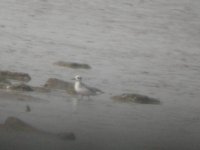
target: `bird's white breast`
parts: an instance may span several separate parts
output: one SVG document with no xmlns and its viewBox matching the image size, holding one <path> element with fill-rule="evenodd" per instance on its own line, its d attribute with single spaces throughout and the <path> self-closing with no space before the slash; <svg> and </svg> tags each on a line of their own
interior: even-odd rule
<svg viewBox="0 0 200 150">
<path fill-rule="evenodd" d="M 80 89 L 80 82 L 76 81 L 74 87 L 76 92 L 78 92 Z"/>
<path fill-rule="evenodd" d="M 80 81 L 76 81 L 75 84 L 75 90 L 78 94 L 85 95 L 90 95 L 90 90 L 83 86 Z"/>
</svg>

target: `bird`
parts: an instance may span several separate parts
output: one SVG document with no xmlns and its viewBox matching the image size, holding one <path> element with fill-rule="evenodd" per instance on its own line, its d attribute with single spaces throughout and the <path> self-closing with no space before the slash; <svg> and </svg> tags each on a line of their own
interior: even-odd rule
<svg viewBox="0 0 200 150">
<path fill-rule="evenodd" d="M 94 96 L 99 94 L 104 93 L 104 92 L 96 88 L 87 86 L 87 85 L 82 82 L 82 77 L 80 75 L 76 75 L 74 78 L 75 82 L 74 84 L 74 88 L 75 92 L 79 95 L 81 95 L 81 99 L 83 99 L 84 96 L 87 96 L 88 98 L 88 100 L 90 96 Z"/>
</svg>

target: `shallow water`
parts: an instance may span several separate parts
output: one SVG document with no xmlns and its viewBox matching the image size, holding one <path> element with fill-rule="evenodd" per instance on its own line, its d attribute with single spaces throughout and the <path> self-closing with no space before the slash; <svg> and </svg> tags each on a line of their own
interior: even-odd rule
<svg viewBox="0 0 200 150">
<path fill-rule="evenodd" d="M 74 1 L 66 0 L 55 1 L 51 0 L 36 0 L 31 2 L 22 0 L 1 0 L 0 22 L 0 70 L 20 71 L 28 73 L 32 76 L 31 85 L 40 86 L 44 84 L 47 79 L 53 77 L 69 81 L 75 74 L 81 74 L 87 84 L 102 89 L 106 93 L 88 100 L 79 101 L 74 97 L 62 91 L 57 90 L 50 93 L 23 93 L 42 99 L 41 101 L 18 101 L 14 98 L 8 99 L 0 98 L 1 124 L 9 116 L 17 117 L 40 129 L 55 133 L 69 131 L 74 132 L 77 140 L 65 142 L 47 137 L 38 138 L 33 136 L 29 141 L 25 135 L 19 135 L 20 139 L 26 139 L 26 142 L 5 136 L 0 136 L 0 146 L 4 149 L 9 149 L 10 143 L 20 149 L 54 149 L 56 145 L 60 150 L 70 148 L 75 150 L 90 149 L 131 149 L 143 150 L 148 149 L 169 149 L 194 150 L 199 149 L 200 127 L 199 107 L 200 73 L 200 43 L 200 2 L 196 0 L 153 0 L 149 1 L 143 0 L 127 0 L 123 1 L 117 0 L 95 0 L 91 1 L 87 0 Z M 128 92 L 142 94 L 157 98 L 161 101 L 162 105 L 150 105 L 119 103 L 114 102 L 109 98 L 114 95 Z M 70 61 L 90 64 L 92 69 L 88 70 L 80 69 L 71 69 L 52 65 L 58 61 Z M 31 106 L 31 112 L 25 112 L 26 105 Z M 40 142 L 41 148 L 36 144 Z"/>
</svg>

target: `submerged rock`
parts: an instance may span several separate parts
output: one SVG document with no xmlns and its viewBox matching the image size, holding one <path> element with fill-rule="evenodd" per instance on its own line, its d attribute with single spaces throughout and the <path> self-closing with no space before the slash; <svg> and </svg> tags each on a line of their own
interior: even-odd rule
<svg viewBox="0 0 200 150">
<path fill-rule="evenodd" d="M 148 97 L 148 96 L 137 94 L 123 93 L 125 94 L 118 95 L 111 97 L 112 99 L 118 102 L 128 103 L 129 102 L 144 104 L 158 104 L 162 103 L 158 100 L 157 99 Z"/>
<path fill-rule="evenodd" d="M 51 90 L 47 88 L 43 87 L 30 87 L 32 88 L 34 92 L 41 92 L 44 93 L 52 91 Z"/>
<path fill-rule="evenodd" d="M 74 133 L 71 132 L 67 133 L 63 133 L 57 134 L 44 131 L 38 129 L 23 121 L 15 117 L 8 117 L 4 123 L 5 124 L 0 124 L 0 129 L 4 130 L 2 131 L 13 132 L 26 132 L 30 133 L 30 132 L 43 135 L 48 136 L 58 137 L 59 139 L 66 140 L 75 140 L 76 138 L 74 134 Z"/>
<path fill-rule="evenodd" d="M 63 140 L 75 140 L 76 138 L 74 133 L 70 132 L 68 133 L 62 133 L 58 134 L 59 138 Z"/>
<path fill-rule="evenodd" d="M 63 67 L 67 67 L 75 69 L 91 69 L 91 67 L 87 64 L 78 63 L 74 62 L 70 62 L 58 61 L 59 62 L 55 62 L 54 65 L 60 66 Z"/>
<path fill-rule="evenodd" d="M 72 82 L 69 82 L 54 78 L 49 78 L 51 79 L 48 79 L 44 86 L 46 88 L 53 88 L 58 89 L 65 90 L 68 92 L 66 93 L 72 94 L 74 94 L 72 95 L 76 94 L 75 89 L 74 91 L 74 86 Z"/>
<path fill-rule="evenodd" d="M 35 128 L 21 120 L 17 118 L 13 117 L 9 117 L 5 120 L 4 124 L 1 124 L 0 127 L 1 128 L 5 129 L 3 130 L 14 131 L 27 131 L 31 132 L 30 131 L 34 132 L 38 132 L 39 130 Z"/>
<path fill-rule="evenodd" d="M 8 93 L 8 91 L 0 90 L 0 98 L 1 102 L 3 100 L 8 101 L 6 100 L 11 101 L 19 101 L 23 102 L 21 101 L 26 102 L 40 102 L 38 103 L 44 102 L 48 102 L 48 100 L 42 99 L 38 97 L 35 97 L 30 95 L 26 95 L 22 93 L 13 91 L 9 91 Z"/>
<path fill-rule="evenodd" d="M 27 82 L 31 80 L 31 78 L 29 74 L 25 73 L 18 72 L 4 71 L 0 71 L 0 79 L 10 79 L 14 80 L 23 81 Z"/>
<path fill-rule="evenodd" d="M 26 112 L 31 112 L 31 109 L 29 105 L 26 105 Z"/>
</svg>

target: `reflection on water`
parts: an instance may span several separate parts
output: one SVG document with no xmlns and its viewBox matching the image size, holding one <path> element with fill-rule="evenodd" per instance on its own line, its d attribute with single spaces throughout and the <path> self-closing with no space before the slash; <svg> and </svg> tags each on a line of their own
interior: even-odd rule
<svg viewBox="0 0 200 150">
<path fill-rule="evenodd" d="M 77 98 L 73 98 L 75 99 L 72 99 L 72 107 L 75 113 L 77 111 L 77 107 L 78 103 L 79 100 Z"/>
</svg>

